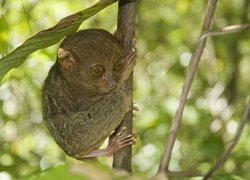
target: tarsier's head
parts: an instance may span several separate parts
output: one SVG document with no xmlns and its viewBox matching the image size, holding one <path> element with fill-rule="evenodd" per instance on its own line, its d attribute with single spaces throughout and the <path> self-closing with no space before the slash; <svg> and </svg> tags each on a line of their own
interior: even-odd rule
<svg viewBox="0 0 250 180">
<path fill-rule="evenodd" d="M 58 50 L 57 58 L 57 62 L 65 77 L 67 79 L 76 86 L 86 88 L 94 92 L 101 93 L 99 94 L 107 93 L 115 88 L 121 77 L 122 72 L 124 67 L 124 56 L 122 48 L 123 35 L 122 30 L 119 30 L 113 35 L 108 32 L 104 30 L 98 29 L 86 29 L 88 30 L 83 30 L 65 38 Z"/>
</svg>

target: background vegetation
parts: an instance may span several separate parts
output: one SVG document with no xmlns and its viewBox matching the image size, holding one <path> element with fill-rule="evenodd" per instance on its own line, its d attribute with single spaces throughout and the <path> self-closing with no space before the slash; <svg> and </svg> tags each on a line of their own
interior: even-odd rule
<svg viewBox="0 0 250 180">
<path fill-rule="evenodd" d="M 157 170 L 165 143 L 172 116 L 175 112 L 186 71 L 193 48 L 201 28 L 205 7 L 208 1 L 192 0 L 160 0 L 156 1 L 145 0 L 138 1 L 136 27 L 138 42 L 138 60 L 134 75 L 134 99 L 140 109 L 134 121 L 134 131 L 139 134 L 138 143 L 134 146 L 133 169 L 137 176 L 148 177 L 154 174 Z M 248 29 L 239 33 L 210 37 L 205 50 L 185 108 L 182 125 L 175 144 L 174 151 L 170 165 L 170 170 L 200 169 L 206 171 L 217 159 L 230 142 L 238 125 L 250 88 L 250 33 Z M 18 179 L 33 176 L 54 166 L 70 164 L 73 160 L 65 155 L 50 136 L 42 120 L 41 109 L 41 89 L 48 70 L 55 61 L 58 44 L 33 53 L 24 64 L 10 72 L 8 77 L 0 87 L 0 179 Z M 20 1 L 8 0 L 0 0 L 0 56 L 4 56 L 28 38 L 41 30 L 49 28 L 55 24 L 62 18 L 93 5 L 97 1 L 85 0 L 76 0 L 72 1 L 62 0 L 24 0 Z M 226 177 L 229 173 L 231 179 L 250 179 L 250 133 L 248 124 L 245 128 L 239 143 L 229 158 L 217 173 L 217 177 Z M 226 2 L 219 1 L 212 25 L 213 29 L 235 24 L 248 23 L 250 17 L 249 4 L 247 0 L 230 0 Z M 116 28 L 117 4 L 114 4 L 83 23 L 81 28 L 102 28 L 114 32 Z M 65 170 L 65 166 L 61 166 L 51 171 L 51 177 L 61 175 Z M 99 160 L 106 164 L 111 165 L 111 158 L 102 158 Z"/>
</svg>

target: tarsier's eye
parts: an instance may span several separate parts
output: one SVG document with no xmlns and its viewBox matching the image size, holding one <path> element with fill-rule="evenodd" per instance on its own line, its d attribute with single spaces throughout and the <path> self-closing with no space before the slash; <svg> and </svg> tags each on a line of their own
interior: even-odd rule
<svg viewBox="0 0 250 180">
<path fill-rule="evenodd" d="M 105 70 L 103 66 L 101 65 L 95 65 L 91 67 L 90 70 L 90 74 L 95 77 L 101 77 L 104 73 Z"/>
<path fill-rule="evenodd" d="M 116 62 L 113 69 L 116 71 L 117 71 L 121 70 L 124 64 L 124 62 L 123 58 L 119 58 Z"/>
</svg>

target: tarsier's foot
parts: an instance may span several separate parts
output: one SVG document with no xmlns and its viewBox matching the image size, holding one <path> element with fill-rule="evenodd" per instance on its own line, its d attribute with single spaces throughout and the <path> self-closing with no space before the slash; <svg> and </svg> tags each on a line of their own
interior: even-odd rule
<svg viewBox="0 0 250 180">
<path fill-rule="evenodd" d="M 137 136 L 137 135 L 133 133 L 131 134 L 125 135 L 126 127 L 122 127 L 116 135 L 112 134 L 111 135 L 109 138 L 109 143 L 107 149 L 109 149 L 109 151 L 111 155 L 118 151 L 126 146 L 135 144 L 136 143 L 135 140 Z"/>
<path fill-rule="evenodd" d="M 126 127 L 122 127 L 117 134 L 111 134 L 109 138 L 109 142 L 107 148 L 103 149 L 96 149 L 92 150 L 89 154 L 85 155 L 83 155 L 83 153 L 76 154 L 74 157 L 77 159 L 81 159 L 97 157 L 105 156 L 109 156 L 113 155 L 113 154 L 126 146 L 135 144 L 135 140 L 137 136 L 137 135 L 133 133 L 131 134 L 125 135 Z"/>
</svg>

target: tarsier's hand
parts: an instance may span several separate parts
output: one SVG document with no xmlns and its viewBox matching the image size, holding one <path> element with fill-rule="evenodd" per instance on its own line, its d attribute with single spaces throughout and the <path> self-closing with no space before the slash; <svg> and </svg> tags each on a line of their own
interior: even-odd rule
<svg viewBox="0 0 250 180">
<path fill-rule="evenodd" d="M 135 47 L 136 41 L 134 38 L 132 41 L 132 48 L 128 56 L 125 58 L 124 67 L 123 74 L 122 72 L 120 83 L 119 82 L 118 87 L 120 87 L 129 77 L 132 72 L 134 67 L 136 64 L 136 57 L 137 51 Z"/>
</svg>

